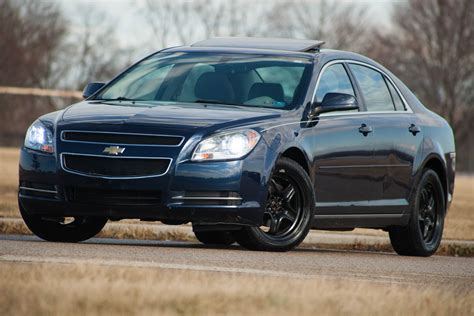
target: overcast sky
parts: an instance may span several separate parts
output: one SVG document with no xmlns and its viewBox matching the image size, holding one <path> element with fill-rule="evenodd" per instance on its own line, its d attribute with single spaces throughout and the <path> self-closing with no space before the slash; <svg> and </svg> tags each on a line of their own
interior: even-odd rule
<svg viewBox="0 0 474 316">
<path fill-rule="evenodd" d="M 145 7 L 146 0 L 56 0 L 63 8 L 66 15 L 73 25 L 77 25 L 78 14 L 78 10 L 83 11 L 85 7 L 92 11 L 96 11 L 102 13 L 107 21 L 115 25 L 117 34 L 122 48 L 131 48 L 135 50 L 148 40 L 150 39 L 150 30 L 143 18 L 143 10 Z M 381 24 L 385 27 L 389 27 L 389 20 L 394 4 L 398 2 L 404 2 L 404 0 L 338 0 L 342 3 L 348 3 L 355 2 L 366 6 L 373 18 L 372 22 Z M 271 2 L 271 0 L 253 0 L 248 3 L 255 1 L 264 1 Z M 171 43 L 170 46 L 179 44 L 181 43 Z M 159 49 L 159 46 L 154 49 Z"/>
</svg>

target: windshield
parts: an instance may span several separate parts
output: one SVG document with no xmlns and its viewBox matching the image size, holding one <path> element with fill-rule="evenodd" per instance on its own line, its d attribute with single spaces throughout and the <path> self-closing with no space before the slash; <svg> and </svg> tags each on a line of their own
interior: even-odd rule
<svg viewBox="0 0 474 316">
<path fill-rule="evenodd" d="M 211 103 L 230 104 L 288 109 L 302 102 L 302 95 L 306 87 L 310 71 L 311 62 L 304 58 L 265 55 L 191 52 L 177 52 L 173 53 L 158 53 L 148 58 L 129 69 L 97 96 L 95 100 L 118 100 Z"/>
</svg>

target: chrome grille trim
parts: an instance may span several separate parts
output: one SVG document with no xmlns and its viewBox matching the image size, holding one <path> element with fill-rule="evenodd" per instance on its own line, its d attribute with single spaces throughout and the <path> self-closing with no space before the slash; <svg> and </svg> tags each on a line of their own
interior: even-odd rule
<svg viewBox="0 0 474 316">
<path fill-rule="evenodd" d="M 59 193 L 55 190 L 51 190 L 41 189 L 33 188 L 22 186 L 20 186 L 19 189 L 21 190 L 32 191 L 44 193 L 56 194 Z"/>
<path fill-rule="evenodd" d="M 162 176 L 168 173 L 172 165 L 173 159 L 168 157 L 153 157 L 131 156 L 116 156 L 102 155 L 88 154 L 78 153 L 64 152 L 60 154 L 60 163 L 61 169 L 69 173 L 93 178 L 112 179 L 138 179 L 156 177 Z M 154 160 L 159 159 L 168 160 L 169 162 L 167 169 L 163 173 L 159 174 L 155 174 L 143 176 L 111 176 L 93 175 L 72 170 L 67 168 L 64 162 L 64 156 L 67 155 L 96 157 L 115 159 L 149 159 Z"/>
<path fill-rule="evenodd" d="M 109 145 L 135 146 L 154 147 L 180 147 L 183 143 L 185 139 L 185 136 L 175 135 L 154 134 L 138 133 L 112 132 L 98 131 L 76 130 L 63 130 L 60 134 L 60 139 L 62 142 L 94 144 Z M 137 144 L 123 143 L 103 142 L 81 141 L 72 140 L 68 140 L 64 138 L 64 134 L 69 132 L 76 133 L 85 133 L 106 134 L 127 135 L 132 136 L 136 136 L 159 137 L 179 138 L 182 140 L 178 144 L 174 145 L 146 144 Z"/>
</svg>

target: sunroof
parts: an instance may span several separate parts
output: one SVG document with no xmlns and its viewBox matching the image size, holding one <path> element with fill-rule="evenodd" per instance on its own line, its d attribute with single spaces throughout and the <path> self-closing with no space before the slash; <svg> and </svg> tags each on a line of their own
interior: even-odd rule
<svg viewBox="0 0 474 316">
<path fill-rule="evenodd" d="M 301 52 L 306 52 L 317 51 L 324 43 L 323 41 L 275 38 L 264 38 L 242 37 L 217 37 L 198 42 L 191 45 L 193 47 L 226 47 L 239 48 L 262 49 L 279 50 Z"/>
</svg>

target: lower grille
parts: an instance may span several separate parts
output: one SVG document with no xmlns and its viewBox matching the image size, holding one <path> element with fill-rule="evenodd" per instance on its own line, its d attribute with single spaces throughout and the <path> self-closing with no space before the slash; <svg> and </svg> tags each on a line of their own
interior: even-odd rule
<svg viewBox="0 0 474 316">
<path fill-rule="evenodd" d="M 120 190 L 100 189 L 96 189 L 72 187 L 67 187 L 65 191 L 67 200 L 71 202 L 93 205 L 118 206 L 123 205 L 128 206 L 151 205 L 155 205 L 161 203 L 161 191 L 153 190 L 146 191 L 140 190 Z"/>
<path fill-rule="evenodd" d="M 114 157 L 91 156 L 76 154 L 63 154 L 63 166 L 66 170 L 86 175 L 93 176 L 122 177 L 132 177 L 155 176 L 162 175 L 166 173 L 171 163 L 171 158 L 136 158 Z"/>
</svg>

